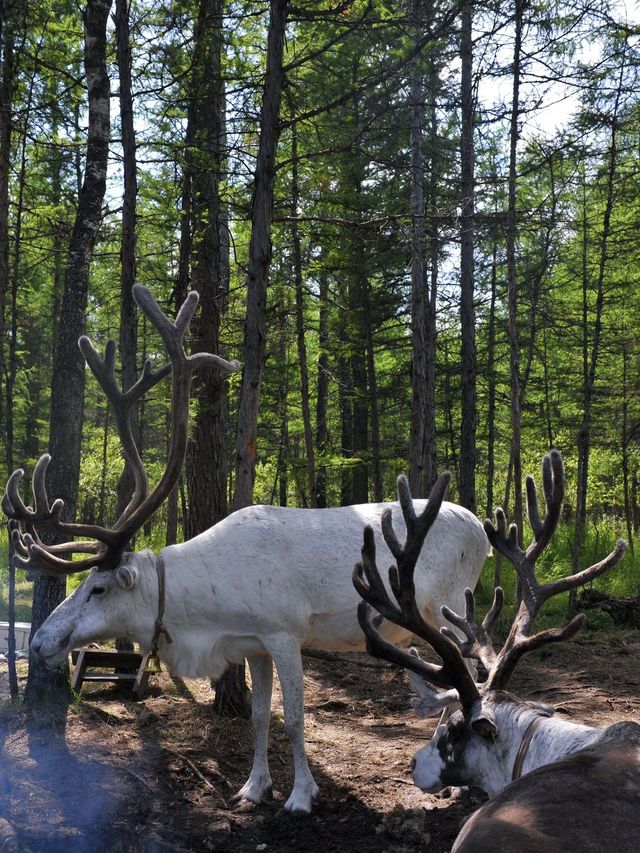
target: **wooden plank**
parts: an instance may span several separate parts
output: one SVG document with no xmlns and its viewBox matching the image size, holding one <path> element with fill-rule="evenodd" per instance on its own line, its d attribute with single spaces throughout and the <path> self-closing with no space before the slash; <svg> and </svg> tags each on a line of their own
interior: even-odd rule
<svg viewBox="0 0 640 853">
<path fill-rule="evenodd" d="M 138 698 L 142 698 L 145 693 L 151 671 L 149 666 L 150 654 L 144 655 L 134 652 L 126 652 L 109 649 L 74 649 L 72 653 L 72 661 L 75 665 L 71 685 L 73 690 L 80 691 L 84 681 L 99 682 L 133 682 L 132 688 L 134 695 Z M 135 670 L 132 672 L 104 672 L 104 668 L 115 670 Z M 99 667 L 103 671 L 97 672 L 88 672 L 91 667 Z"/>
<path fill-rule="evenodd" d="M 109 682 L 128 681 L 135 681 L 137 677 L 137 673 L 86 673 L 83 677 L 82 681 L 105 681 Z"/>
<path fill-rule="evenodd" d="M 137 669 L 143 661 L 143 656 L 135 652 L 123 652 L 115 650 L 76 649 L 72 651 L 72 662 L 76 664 L 81 654 L 87 667 L 101 666 L 109 668 L 133 668 Z"/>
</svg>

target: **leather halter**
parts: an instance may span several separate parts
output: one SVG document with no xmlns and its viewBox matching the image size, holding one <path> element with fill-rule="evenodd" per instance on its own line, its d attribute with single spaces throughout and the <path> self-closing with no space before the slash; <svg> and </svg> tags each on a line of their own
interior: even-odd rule
<svg viewBox="0 0 640 853">
<path fill-rule="evenodd" d="M 158 594 L 159 598 L 158 607 L 158 614 L 156 620 L 150 656 L 157 659 L 159 646 L 160 637 L 164 635 L 166 643 L 172 643 L 173 640 L 169 632 L 164 625 L 163 619 L 165 604 L 165 568 L 163 558 L 159 554 L 156 558 L 155 563 L 158 581 Z"/>
<path fill-rule="evenodd" d="M 536 717 L 528 726 L 523 737 L 515 759 L 512 774 L 511 781 L 515 781 L 521 777 L 523 765 L 527 755 L 530 744 L 537 729 L 544 719 L 549 719 L 548 715 L 542 715 Z"/>
</svg>

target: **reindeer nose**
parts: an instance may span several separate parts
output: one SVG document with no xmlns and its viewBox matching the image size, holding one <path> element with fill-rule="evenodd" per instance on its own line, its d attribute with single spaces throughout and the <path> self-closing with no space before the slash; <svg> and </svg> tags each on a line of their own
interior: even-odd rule
<svg viewBox="0 0 640 853">
<path fill-rule="evenodd" d="M 416 764 L 416 759 L 414 758 L 412 758 L 410 762 L 410 770 L 413 772 L 415 770 Z"/>
</svg>

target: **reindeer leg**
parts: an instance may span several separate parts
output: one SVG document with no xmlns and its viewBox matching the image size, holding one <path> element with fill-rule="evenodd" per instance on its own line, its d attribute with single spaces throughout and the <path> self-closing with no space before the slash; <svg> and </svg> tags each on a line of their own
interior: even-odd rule
<svg viewBox="0 0 640 853">
<path fill-rule="evenodd" d="M 293 789 L 283 808 L 286 812 L 299 813 L 310 813 L 313 802 L 319 791 L 308 766 L 304 741 L 304 705 L 302 664 L 299 645 L 289 636 L 281 636 L 268 644 L 276 667 L 281 685 L 283 697 L 285 730 L 290 742 L 293 756 L 295 777 Z"/>
<path fill-rule="evenodd" d="M 247 658 L 250 670 L 252 683 L 252 723 L 254 731 L 254 756 L 251 772 L 246 782 L 232 799 L 233 802 L 248 800 L 258 804 L 266 796 L 272 796 L 272 783 L 268 762 L 268 735 L 270 719 L 273 675 L 273 661 L 268 655 L 257 655 Z"/>
</svg>

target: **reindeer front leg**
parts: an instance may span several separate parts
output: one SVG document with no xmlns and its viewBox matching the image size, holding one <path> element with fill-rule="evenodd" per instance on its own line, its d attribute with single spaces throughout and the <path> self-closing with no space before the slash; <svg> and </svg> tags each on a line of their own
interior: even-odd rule
<svg viewBox="0 0 640 853">
<path fill-rule="evenodd" d="M 313 801 L 317 796 L 319 789 L 310 771 L 307 760 L 304 741 L 304 693 L 302 664 L 299 645 L 290 635 L 269 643 L 269 649 L 273 658 L 281 685 L 283 697 L 285 731 L 290 741 L 294 763 L 294 787 L 284 806 L 285 812 L 298 813 L 311 813 Z"/>
<path fill-rule="evenodd" d="M 252 723 L 255 737 L 253 763 L 250 775 L 246 782 L 234 797 L 232 801 L 248 800 L 258 804 L 266 796 L 272 796 L 272 783 L 268 763 L 268 735 L 270 718 L 273 674 L 273 661 L 268 655 L 249 656 L 248 661 L 252 682 Z"/>
</svg>

